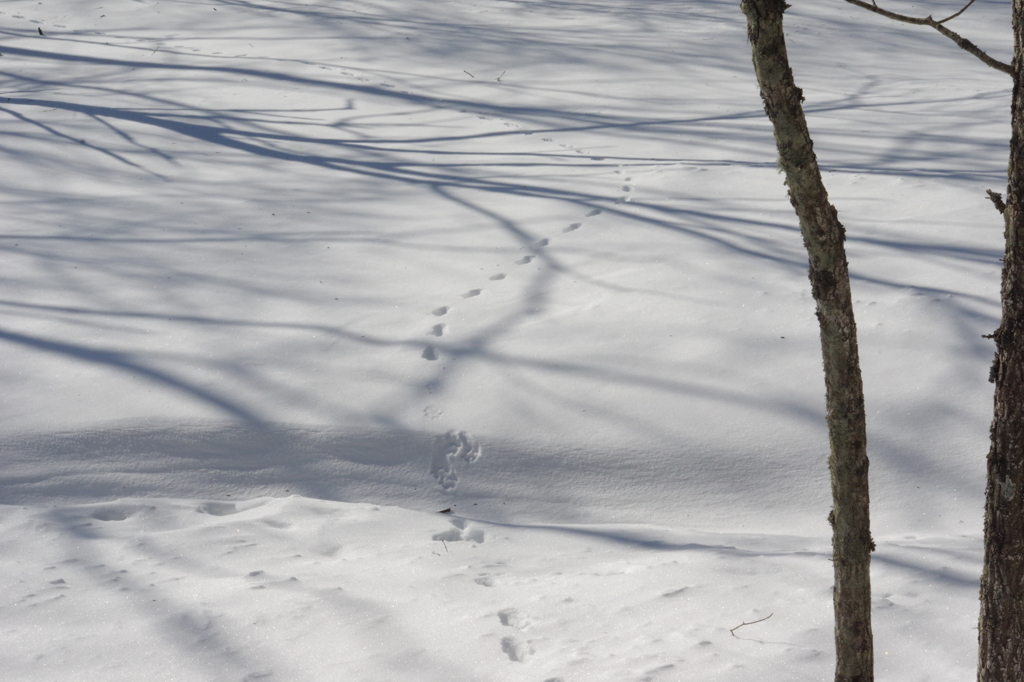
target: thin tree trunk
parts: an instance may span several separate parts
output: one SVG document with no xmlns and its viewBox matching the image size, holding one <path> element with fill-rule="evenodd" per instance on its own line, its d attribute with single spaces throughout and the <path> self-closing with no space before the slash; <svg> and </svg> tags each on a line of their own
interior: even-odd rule
<svg viewBox="0 0 1024 682">
<path fill-rule="evenodd" d="M 773 125 L 780 163 L 786 177 L 790 199 L 798 218 L 809 259 L 809 273 L 819 321 L 825 374 L 827 417 L 831 453 L 829 463 L 832 481 L 833 508 L 829 518 L 833 527 L 834 597 L 836 656 L 835 682 L 871 682 L 873 678 L 873 646 L 871 625 L 870 554 L 874 548 L 869 525 L 868 465 L 864 402 L 847 262 L 844 248 L 845 232 L 824 188 L 801 104 L 803 92 L 796 87 L 788 60 L 783 31 L 784 0 L 744 0 L 741 5 L 748 22 L 748 38 L 752 47 L 754 66 L 766 112 Z"/>
<path fill-rule="evenodd" d="M 1012 128 L 1008 172 L 1008 188 L 1004 212 L 1006 248 L 1002 277 L 1002 317 L 1000 326 L 993 335 L 996 345 L 996 354 L 990 378 L 995 384 L 994 413 L 988 459 L 985 526 L 985 555 L 981 583 L 981 605 L 979 627 L 979 682 L 1024 682 L 1024 242 L 1024 82 L 1024 0 L 1013 0 L 1013 28 L 1015 40 L 1011 113 Z"/>
</svg>

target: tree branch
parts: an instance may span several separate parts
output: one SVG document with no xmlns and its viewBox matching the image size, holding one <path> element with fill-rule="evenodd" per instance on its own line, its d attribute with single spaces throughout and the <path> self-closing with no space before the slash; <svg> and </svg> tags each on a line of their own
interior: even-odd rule
<svg viewBox="0 0 1024 682">
<path fill-rule="evenodd" d="M 961 10 L 943 20 L 940 20 L 936 23 L 943 24 L 959 16 L 965 12 L 970 6 L 974 4 L 975 0 L 970 0 Z"/>
<path fill-rule="evenodd" d="M 1006 206 L 1003 200 L 1001 193 L 995 192 L 989 189 L 986 193 L 988 197 L 992 202 L 1000 214 L 1005 214 Z"/>
<path fill-rule="evenodd" d="M 955 42 L 957 46 L 978 58 L 988 66 L 1009 75 L 1014 75 L 1011 65 L 999 61 L 991 57 L 975 44 L 944 26 L 945 23 L 958 16 L 973 4 L 975 0 L 970 0 L 966 6 L 956 13 L 942 20 L 936 20 L 930 16 L 923 18 L 907 16 L 883 9 L 872 2 L 870 4 L 861 0 L 845 0 L 849 3 L 891 19 L 905 23 L 930 26 Z"/>
<path fill-rule="evenodd" d="M 845 0 L 850 3 L 886 17 L 892 19 L 906 23 L 921 25 L 927 25 L 928 21 L 931 17 L 925 19 L 912 17 L 895 13 L 881 8 L 874 3 L 869 4 L 860 0 Z"/>
</svg>

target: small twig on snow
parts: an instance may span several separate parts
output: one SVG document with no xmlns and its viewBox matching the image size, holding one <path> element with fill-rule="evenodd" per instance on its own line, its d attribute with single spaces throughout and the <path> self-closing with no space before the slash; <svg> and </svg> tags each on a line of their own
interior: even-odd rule
<svg viewBox="0 0 1024 682">
<path fill-rule="evenodd" d="M 750 622 L 744 622 L 730 630 L 732 636 L 736 637 L 735 630 L 745 626 L 754 624 L 762 622 L 772 617 L 773 613 L 766 617 L 758 620 Z"/>
<path fill-rule="evenodd" d="M 464 69 L 464 73 L 466 73 L 472 77 L 470 78 L 475 78 L 475 76 L 469 72 L 465 70 Z"/>
<path fill-rule="evenodd" d="M 505 75 L 506 71 L 503 71 L 501 75 L 496 79 L 497 82 L 501 82 L 501 78 Z"/>
<path fill-rule="evenodd" d="M 442 540 L 442 543 L 446 551 L 447 554 L 449 551 L 446 544 L 444 540 Z"/>
</svg>

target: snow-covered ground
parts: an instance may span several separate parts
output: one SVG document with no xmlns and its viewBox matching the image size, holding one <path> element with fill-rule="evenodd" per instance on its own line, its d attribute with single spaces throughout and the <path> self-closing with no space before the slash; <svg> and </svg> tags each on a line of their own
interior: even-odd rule
<svg viewBox="0 0 1024 682">
<path fill-rule="evenodd" d="M 279 0 L 8 0 L 0 6 L 0 382 L 0 672 L 8 680 L 528 680 L 830 680 L 832 671 L 827 454 L 818 340 L 803 251 L 753 77 L 743 18 L 735 0 L 326 0 L 304 4 Z M 847 229 L 870 422 L 878 679 L 953 681 L 973 675 L 984 463 L 992 399 L 987 377 L 997 319 L 1002 227 L 983 190 L 1004 186 L 1010 82 L 928 28 L 896 24 L 844 3 L 799 1 L 787 14 L 790 51 L 831 196 Z M 1009 7 L 981 0 L 951 26 L 1003 59 L 1010 53 Z M 926 13 L 959 9 L 942 0 Z"/>
</svg>

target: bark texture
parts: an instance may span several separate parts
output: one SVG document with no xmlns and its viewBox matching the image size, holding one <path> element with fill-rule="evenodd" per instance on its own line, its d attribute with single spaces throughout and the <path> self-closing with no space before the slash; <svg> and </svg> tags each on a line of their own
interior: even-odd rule
<svg viewBox="0 0 1024 682">
<path fill-rule="evenodd" d="M 978 682 L 1024 682 L 1024 252 L 1022 242 L 1024 238 L 1024 0 L 1013 0 L 1013 28 L 1015 40 L 1011 113 L 1012 128 L 1008 174 L 1008 187 L 1004 211 L 1006 246 L 1001 289 L 1002 311 L 1001 325 L 993 335 L 996 345 L 996 354 L 990 377 L 995 384 L 994 413 L 988 459 L 985 525 L 985 555 L 981 583 L 981 605 L 979 627 Z"/>
<path fill-rule="evenodd" d="M 835 636 L 837 656 L 835 682 L 869 682 L 873 680 L 873 645 L 871 624 L 870 553 L 875 548 L 870 534 L 868 472 L 864 400 L 845 246 L 845 232 L 824 188 L 802 107 L 802 91 L 796 87 L 788 60 L 783 31 L 783 14 L 787 6 L 783 0 L 743 0 L 741 6 L 748 22 L 748 37 L 752 47 L 754 66 L 766 112 L 773 125 L 781 169 L 785 173 L 790 199 L 798 218 L 809 259 L 809 275 L 817 308 L 824 364 L 833 502 L 830 518 L 833 528 Z"/>
</svg>

